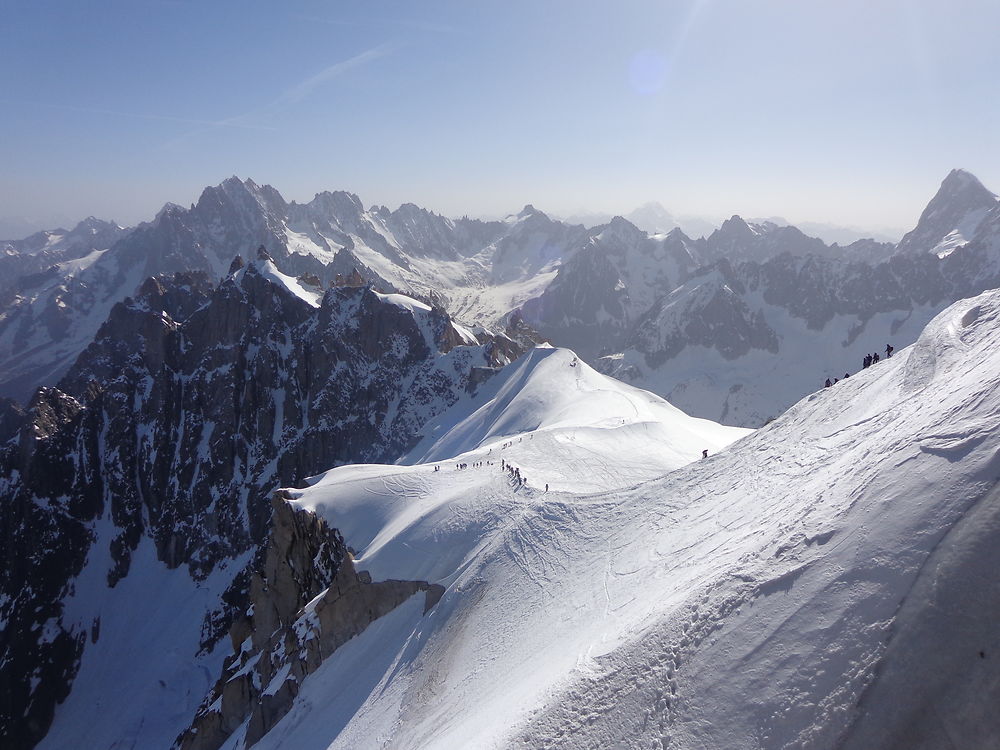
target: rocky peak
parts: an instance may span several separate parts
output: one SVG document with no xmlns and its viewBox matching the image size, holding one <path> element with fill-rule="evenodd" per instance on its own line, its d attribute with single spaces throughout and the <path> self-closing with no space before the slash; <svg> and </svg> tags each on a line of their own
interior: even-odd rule
<svg viewBox="0 0 1000 750">
<path fill-rule="evenodd" d="M 193 209 L 187 223 L 209 232 L 222 230 L 230 243 L 238 236 L 255 236 L 258 242 L 269 234 L 277 234 L 288 207 L 284 200 L 277 191 L 269 186 L 259 186 L 251 180 L 241 180 L 236 177 L 230 177 L 217 186 L 205 188 Z M 238 244 L 229 251 L 241 249 L 242 245 Z M 218 242 L 223 237 L 211 237 Z M 215 248 L 216 252 L 221 252 L 223 248 Z"/>
<path fill-rule="evenodd" d="M 827 247 L 823 241 L 816 238 L 809 237 L 793 226 L 781 226 L 769 220 L 761 224 L 750 224 L 738 216 L 734 215 L 704 241 L 703 247 L 707 250 L 709 260 L 727 259 L 734 262 L 741 261 L 765 262 L 769 259 L 786 253 L 796 256 L 825 253 Z"/>
<path fill-rule="evenodd" d="M 956 168 L 951 171 L 942 182 L 938 195 L 949 195 L 962 198 L 970 207 L 981 205 L 991 205 L 996 202 L 997 196 L 990 191 L 972 174 L 964 169 Z"/>
<path fill-rule="evenodd" d="M 401 221 L 417 221 L 441 218 L 429 210 L 420 207 L 413 203 L 403 203 L 395 211 L 391 212 L 393 216 L 397 218 Z"/>
<path fill-rule="evenodd" d="M 165 220 L 186 215 L 187 211 L 184 207 L 172 202 L 168 202 L 163 205 L 154 218 L 153 223 L 158 223 Z M 210 189 L 206 189 L 206 192 Z"/>
<path fill-rule="evenodd" d="M 532 204 L 527 204 L 516 216 L 509 236 L 524 236 L 529 233 L 536 232 L 549 232 L 565 226 L 553 221 L 547 214 L 537 209 Z"/>
<path fill-rule="evenodd" d="M 629 213 L 628 218 L 638 227 L 651 234 L 667 232 L 677 227 L 677 222 L 671 213 L 659 202 L 654 201 L 646 203 Z"/>
<path fill-rule="evenodd" d="M 259 185 L 251 179 L 242 180 L 235 175 L 223 181 L 217 188 L 227 196 L 232 203 L 236 204 L 245 203 L 251 201 L 257 204 L 267 211 L 279 214 L 284 214 L 288 206 L 278 191 L 270 185 Z"/>
<path fill-rule="evenodd" d="M 402 205 L 385 219 L 386 225 L 392 232 L 398 242 L 412 254 L 451 260 L 459 258 L 462 250 L 467 248 L 460 248 L 453 223 L 448 219 L 411 203 L 407 203 Z"/>
<path fill-rule="evenodd" d="M 741 239 L 748 239 L 754 237 L 755 233 L 748 223 L 739 216 L 735 214 L 724 222 L 710 237 L 711 242 L 713 238 L 730 240 Z"/>
<path fill-rule="evenodd" d="M 357 195 L 344 191 L 325 191 L 316 194 L 312 201 L 307 204 L 308 208 L 315 212 L 324 219 L 334 224 L 351 226 L 360 219 L 364 211 L 363 203 Z"/>
<path fill-rule="evenodd" d="M 960 169 L 953 169 L 942 182 L 939 189 L 922 213 L 916 227 L 904 236 L 897 247 L 897 252 L 909 253 L 938 252 L 943 242 L 955 247 L 971 239 L 986 214 L 998 206 L 998 198 L 984 186 L 973 174 Z"/>
<path fill-rule="evenodd" d="M 602 243 L 621 246 L 632 247 L 638 244 L 647 238 L 646 233 L 641 230 L 628 220 L 620 216 L 615 216 L 609 223 L 596 229 L 597 237 Z"/>
<path fill-rule="evenodd" d="M 96 234 L 100 232 L 106 231 L 123 230 L 113 221 L 106 221 L 92 216 L 88 216 L 82 220 L 74 227 L 73 232 Z"/>
</svg>

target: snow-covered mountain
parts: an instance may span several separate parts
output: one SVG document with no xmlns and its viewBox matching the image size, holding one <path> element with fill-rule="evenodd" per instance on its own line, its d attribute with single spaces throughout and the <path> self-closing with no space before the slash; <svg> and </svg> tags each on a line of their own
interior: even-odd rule
<svg viewBox="0 0 1000 750">
<path fill-rule="evenodd" d="M 996 213 L 998 202 L 997 196 L 987 190 L 975 176 L 963 170 L 955 169 L 946 177 L 937 193 L 922 213 L 916 227 L 902 238 L 898 246 L 898 252 L 909 253 L 934 253 L 939 257 L 943 257 L 972 241 L 988 216 Z"/>
<path fill-rule="evenodd" d="M 424 427 L 424 440 L 400 460 L 402 466 L 368 465 L 345 466 L 309 480 L 312 490 L 284 492 L 284 497 L 300 497 L 291 507 L 315 509 L 313 500 L 325 509 L 320 520 L 339 531 L 355 553 L 351 565 L 377 582 L 423 581 L 393 603 L 408 612 L 433 607 L 449 585 L 444 580 L 469 560 L 473 548 L 509 523 L 508 513 L 518 513 L 517 496 L 560 495 L 567 490 L 598 492 L 631 486 L 693 461 L 703 449 L 718 450 L 747 432 L 688 417 L 661 399 L 598 374 L 569 351 L 541 347 L 503 369 L 474 394 L 467 395 Z M 245 746 L 264 740 L 292 706 L 300 685 L 316 671 L 328 668 L 323 659 L 337 651 L 321 644 L 337 639 L 338 622 L 346 615 L 321 614 L 342 606 L 343 590 L 333 586 L 274 631 L 271 623 L 249 622 L 238 631 L 247 638 L 199 709 L 195 722 L 179 743 L 186 750 Z M 393 554 L 399 567 L 388 580 L 368 564 L 367 554 L 380 544 L 376 537 L 391 527 L 405 536 Z M 357 688 L 385 662 L 379 657 L 361 671 L 336 678 Z M 382 743 L 371 737 L 352 741 L 355 747 Z M 226 696 L 237 691 L 251 696 L 249 701 Z M 377 619 L 372 628 L 379 633 L 386 625 Z M 347 717 L 332 717 L 331 728 Z"/>
<path fill-rule="evenodd" d="M 385 292 L 397 291 L 456 310 L 469 323 L 491 325 L 546 285 L 561 259 L 586 240 L 584 229 L 556 223 L 530 207 L 508 221 L 489 223 L 467 219 L 453 221 L 407 203 L 394 212 L 378 206 L 365 210 L 357 196 L 345 192 L 321 193 L 307 204 L 287 203 L 274 188 L 235 178 L 204 190 L 198 202 L 187 209 L 168 203 L 154 220 L 125 233 L 116 241 L 105 232 L 99 248 L 52 265 L 54 256 L 46 255 L 46 272 L 13 275 L 8 302 L 0 312 L 0 395 L 26 401 L 38 385 L 54 385 L 97 332 L 115 304 L 133 294 L 146 277 L 200 270 L 216 280 L 224 275 L 235 255 L 252 253 L 259 245 L 265 245 L 283 272 L 296 276 L 310 276 L 325 286 L 358 270 L 361 278 Z M 27 254 L 42 240 L 30 239 L 7 250 L 12 262 L 42 256 Z"/>
<path fill-rule="evenodd" d="M 58 718 L 45 740 L 51 747 L 107 747 L 133 732 L 138 746 L 148 746 L 145 733 L 183 729 L 225 655 L 220 644 L 236 612 L 245 609 L 252 561 L 263 553 L 270 526 L 272 489 L 341 463 L 393 459 L 415 444 L 421 427 L 520 353 L 518 345 L 501 334 L 468 331 L 440 310 L 399 294 L 382 295 L 363 286 L 340 286 L 325 291 L 282 274 L 264 252 L 248 264 L 237 263 L 217 287 L 200 271 L 146 280 L 135 297 L 115 305 L 99 333 L 56 387 L 39 389 L 24 413 L 9 409 L 0 416 L 4 443 L 0 452 L 0 535 L 4 540 L 0 569 L 0 660 L 5 678 L 0 684 L 0 745 L 27 748 L 45 736 L 58 702 Z M 163 683 L 147 682 L 148 672 L 124 673 L 154 651 L 148 662 Z M 333 537 L 325 547 L 332 561 L 345 555 Z M 82 724 L 99 715 L 105 716 L 84 739 Z M 113 696 L 123 698 L 114 712 L 100 709 Z M 153 717 L 145 700 L 158 704 L 165 714 Z"/>
<path fill-rule="evenodd" d="M 38 232 L 20 240 L 0 242 L 0 300 L 5 304 L 9 303 L 24 278 L 50 270 L 55 266 L 57 274 L 59 265 L 86 257 L 94 252 L 106 250 L 129 231 L 115 223 L 88 217 L 80 222 L 71 230 L 60 229 Z"/>
<path fill-rule="evenodd" d="M 623 346 L 629 333 L 658 299 L 667 294 L 704 262 L 701 249 L 677 228 L 666 235 L 648 236 L 622 217 L 616 217 L 606 225 L 595 229 L 587 244 L 562 264 L 552 281 L 541 294 L 525 302 L 520 309 L 524 319 L 553 341 L 572 348 L 591 360 L 614 351 Z"/>
<path fill-rule="evenodd" d="M 206 191 L 190 209 L 167 205 L 153 221 L 126 232 L 109 246 L 12 279 L 7 303 L 0 311 L 0 395 L 25 402 L 37 385 L 54 385 L 88 344 L 113 307 L 151 275 L 198 271 L 220 279 L 235 254 L 265 244 L 281 272 L 325 285 L 358 272 L 360 279 L 383 292 L 400 292 L 443 308 L 466 325 L 494 327 L 518 320 L 542 332 L 553 344 L 571 348 L 603 371 L 665 396 L 690 413 L 736 425 L 760 426 L 822 381 L 856 371 L 866 352 L 911 343 L 928 320 L 951 302 L 1000 285 L 1000 215 L 996 197 L 968 173 L 957 169 L 946 178 L 914 229 L 897 245 L 862 239 L 845 247 L 829 246 L 793 227 L 732 217 L 705 238 L 693 239 L 678 229 L 650 235 L 620 216 L 592 229 L 555 220 L 530 205 L 501 221 L 453 220 L 407 203 L 393 211 L 381 206 L 365 207 L 357 196 L 344 192 L 320 193 L 306 205 L 285 201 L 276 189 L 233 177 Z M 18 263 L 45 255 L 28 253 L 42 238 L 8 252 Z"/>
<path fill-rule="evenodd" d="M 91 217 L 81 220 L 71 231 L 62 228 L 37 232 L 21 240 L 12 240 L 1 242 L 5 249 L 21 255 L 37 255 L 41 253 L 48 253 L 52 256 L 58 255 L 66 260 L 81 257 L 96 249 L 105 249 L 124 234 L 127 230 L 116 223 Z"/>
<path fill-rule="evenodd" d="M 637 276 L 632 270 L 642 255 L 639 240 L 617 242 L 618 252 L 603 251 L 596 260 L 581 252 L 564 262 L 545 292 L 521 306 L 525 321 L 542 331 L 553 343 L 571 342 L 608 373 L 665 396 L 689 413 L 737 425 L 760 426 L 825 380 L 857 372 L 866 353 L 910 344 L 935 314 L 954 301 L 1000 286 L 1000 203 L 970 174 L 956 169 L 945 180 L 918 224 L 897 247 L 862 241 L 845 248 L 827 246 L 792 227 L 748 223 L 735 216 L 704 241 L 669 235 L 683 241 L 684 253 L 671 253 Z M 678 266 L 678 258 L 691 259 Z"/>
<path fill-rule="evenodd" d="M 207 698 L 181 747 L 637 747 L 992 748 L 1000 738 L 996 688 L 997 553 L 1000 392 L 1000 292 L 956 303 L 934 319 L 914 345 L 852 378 L 808 396 L 772 424 L 706 459 L 690 462 L 692 445 L 723 445 L 738 433 L 685 418 L 654 397 L 604 381 L 565 351 L 537 350 L 481 395 L 439 417 L 440 436 L 418 453 L 428 464 L 338 467 L 285 494 L 293 507 L 339 528 L 353 552 L 352 570 L 386 583 L 417 579 L 426 583 L 320 660 L 312 642 L 330 638 L 330 614 L 344 596 L 331 588 L 319 594 L 262 648 L 248 641 Z M 259 698 L 230 734 L 203 744 L 201 728 L 220 727 L 230 685 L 253 684 Z"/>
</svg>

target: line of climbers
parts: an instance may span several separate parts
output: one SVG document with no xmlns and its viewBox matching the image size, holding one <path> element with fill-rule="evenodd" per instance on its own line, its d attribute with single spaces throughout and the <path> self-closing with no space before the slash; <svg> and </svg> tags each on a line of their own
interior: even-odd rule
<svg viewBox="0 0 1000 750">
<path fill-rule="evenodd" d="M 878 352 L 868 354 L 867 353 L 863 361 L 863 368 L 867 368 L 873 364 L 879 362 L 880 358 Z M 891 358 L 894 349 L 890 344 L 886 344 L 885 357 L 886 359 Z"/>
<path fill-rule="evenodd" d="M 502 458 L 501 463 L 501 468 L 508 473 L 510 480 L 515 490 L 527 485 L 527 477 L 521 474 L 521 470 Z M 493 461 L 480 461 L 471 464 L 472 468 L 481 468 L 489 465 L 493 465 Z M 469 463 L 455 463 L 456 470 L 463 470 L 470 467 Z M 440 465 L 435 465 L 433 469 L 434 473 L 440 471 Z M 545 492 L 549 489 L 548 484 L 545 484 Z"/>
<path fill-rule="evenodd" d="M 501 458 L 501 468 L 508 473 L 513 486 L 516 490 L 527 484 L 527 479 L 521 473 L 519 468 L 515 468 L 512 464 Z M 471 468 L 480 468 L 485 466 L 494 465 L 493 461 L 486 460 L 472 463 Z M 455 464 L 455 470 L 463 470 L 469 468 L 471 464 L 459 462 Z M 501 449 L 509 447 L 513 445 L 513 440 L 502 444 Z M 439 465 L 434 465 L 433 471 L 438 472 L 441 470 Z M 544 491 L 548 492 L 549 486 L 546 482 Z M 519 437 L 517 442 L 522 442 L 524 437 Z M 529 435 L 529 439 L 533 439 L 533 435 Z M 493 453 L 491 448 L 488 453 Z"/>
<path fill-rule="evenodd" d="M 878 351 L 871 354 L 866 354 L 863 360 L 863 369 L 866 369 L 872 365 L 880 361 L 880 357 Z M 891 358 L 894 348 L 891 344 L 886 344 L 885 355 L 885 359 Z M 824 383 L 824 387 L 830 387 L 839 382 L 840 378 L 835 378 L 831 381 L 828 377 Z M 846 372 L 843 377 L 846 379 L 851 376 Z"/>
<path fill-rule="evenodd" d="M 493 462 L 489 461 L 479 461 L 471 464 L 472 468 L 480 468 L 487 465 L 492 465 Z M 458 470 L 463 470 L 469 468 L 470 464 L 466 463 L 456 463 L 455 468 Z M 435 466 L 434 471 L 438 471 L 440 470 L 439 466 Z"/>
</svg>

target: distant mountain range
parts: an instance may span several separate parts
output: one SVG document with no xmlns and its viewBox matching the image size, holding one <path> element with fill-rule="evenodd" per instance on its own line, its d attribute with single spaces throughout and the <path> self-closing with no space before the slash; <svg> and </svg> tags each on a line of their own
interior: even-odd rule
<svg viewBox="0 0 1000 750">
<path fill-rule="evenodd" d="M 662 231 L 652 234 L 620 216 L 594 228 L 556 220 L 531 206 L 503 220 L 450 219 L 407 203 L 393 211 L 381 206 L 364 207 L 358 197 L 346 192 L 319 193 L 309 204 L 287 203 L 274 188 L 234 177 L 206 190 L 190 208 L 167 204 L 153 220 L 130 229 L 91 218 L 71 231 L 41 233 L 4 247 L 0 260 L 4 306 L 0 312 L 0 395 L 26 401 L 36 386 L 56 383 L 93 338 L 115 303 L 131 296 L 149 276 L 197 271 L 222 279 L 234 256 L 264 245 L 282 272 L 326 285 L 355 271 L 376 290 L 401 292 L 443 308 L 468 326 L 503 327 L 513 316 L 534 327 L 555 344 L 571 346 L 598 368 L 661 394 L 693 414 L 749 427 L 770 419 L 825 379 L 856 370 L 866 352 L 909 343 L 931 317 L 952 301 L 1000 284 L 997 272 L 997 198 L 967 171 L 953 170 L 912 230 L 897 244 L 868 239 L 833 246 L 794 227 L 731 217 L 703 238 L 691 239 L 658 204 L 648 204 L 631 216 Z"/>
<path fill-rule="evenodd" d="M 723 223 L 723 219 L 687 215 L 675 216 L 662 205 L 656 201 L 645 203 L 622 217 L 649 234 L 662 234 L 679 227 L 687 235 L 694 238 L 707 237 Z M 828 244 L 847 245 L 862 239 L 873 239 L 880 242 L 897 242 L 904 232 L 884 229 L 865 229 L 821 222 L 799 222 L 795 225 L 806 234 L 819 238 Z M 613 214 L 597 212 L 577 212 L 561 218 L 568 223 L 582 224 L 587 227 L 594 227 L 609 223 L 614 218 Z M 782 217 L 768 217 L 748 220 L 758 224 L 771 223 L 781 226 L 788 226 L 792 223 Z"/>
</svg>

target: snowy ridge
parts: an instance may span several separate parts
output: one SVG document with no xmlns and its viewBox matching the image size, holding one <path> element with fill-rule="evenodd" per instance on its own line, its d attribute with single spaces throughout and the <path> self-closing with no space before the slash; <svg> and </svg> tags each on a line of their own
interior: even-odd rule
<svg viewBox="0 0 1000 750">
<path fill-rule="evenodd" d="M 256 273 L 297 298 L 307 303 L 310 307 L 319 308 L 323 295 L 323 291 L 319 287 L 308 288 L 300 280 L 282 273 L 277 268 L 271 258 L 251 263 L 237 271 L 233 278 L 236 283 L 240 284 L 243 277 L 248 273 Z"/>
<path fill-rule="evenodd" d="M 290 713 L 257 745 L 262 748 L 309 746 L 354 747 L 376 742 L 408 747 L 505 746 L 535 747 L 632 746 L 784 748 L 837 746 L 865 712 L 865 692 L 881 670 L 910 666 L 885 649 L 898 615 L 901 600 L 918 613 L 926 562 L 954 542 L 949 532 L 993 487 L 1000 472 L 1000 383 L 1000 291 L 957 303 L 936 318 L 912 347 L 834 387 L 815 392 L 767 427 L 712 456 L 635 485 L 622 476 L 604 491 L 542 490 L 548 449 L 538 451 L 528 485 L 520 487 L 494 465 L 458 470 L 453 465 L 355 466 L 328 472 L 296 500 L 340 526 L 360 565 L 378 579 L 423 576 L 448 588 L 440 602 L 423 618 L 416 607 L 402 607 L 340 649 L 306 681 Z M 528 461 L 544 429 L 490 453 L 484 442 L 467 459 Z M 965 664 L 956 680 L 990 668 L 969 642 L 967 652 L 926 638 L 909 642 L 910 654 L 948 647 Z M 581 460 L 572 468 L 581 485 L 601 481 L 594 461 Z M 619 450 L 617 430 L 608 430 L 599 447 L 610 456 Z M 976 732 L 1000 731 L 996 718 Z"/>
<path fill-rule="evenodd" d="M 641 433 L 646 450 L 632 445 L 630 465 L 646 465 L 652 473 L 674 468 L 697 458 L 705 448 L 714 451 L 749 431 L 724 427 L 709 421 L 690 417 L 661 398 L 598 373 L 570 351 L 541 345 L 496 375 L 472 397 L 464 399 L 423 428 L 426 436 L 401 462 L 405 463 L 428 463 L 483 453 L 499 447 L 510 437 L 544 439 L 546 446 L 536 445 L 529 456 L 547 452 L 549 443 L 595 443 L 598 448 L 611 432 L 620 440 L 627 440 L 626 435 Z M 555 466 L 545 469 L 542 474 L 565 473 L 558 460 L 549 459 Z M 612 463 L 611 455 L 594 457 L 598 461 Z"/>
</svg>

